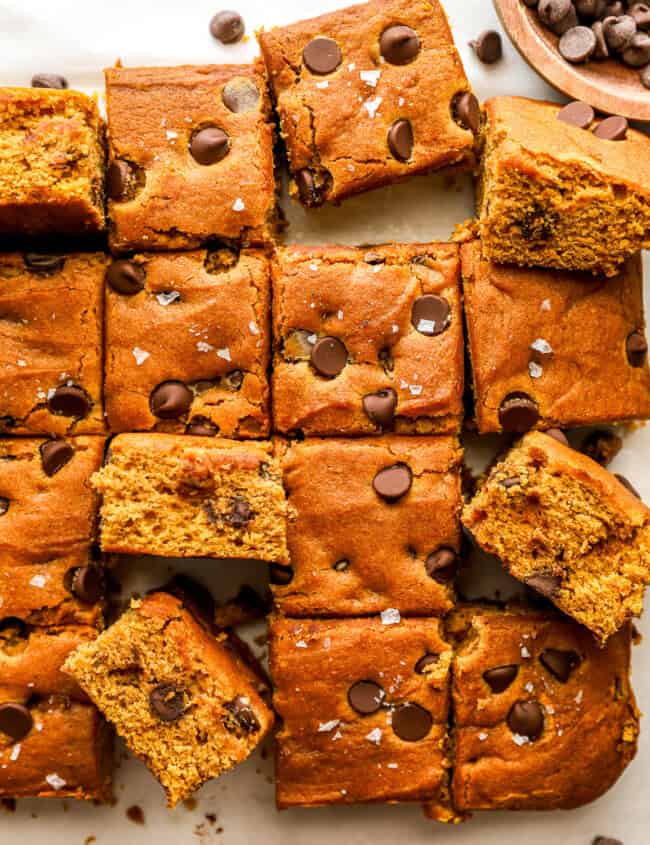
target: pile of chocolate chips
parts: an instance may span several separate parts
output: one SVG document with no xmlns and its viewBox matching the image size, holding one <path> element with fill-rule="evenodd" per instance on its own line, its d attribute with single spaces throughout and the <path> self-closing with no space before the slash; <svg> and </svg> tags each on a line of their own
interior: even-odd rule
<svg viewBox="0 0 650 845">
<path fill-rule="evenodd" d="M 559 46 L 560 54 L 568 61 L 574 63 L 610 58 L 617 58 L 629 67 L 640 69 L 640 78 L 645 87 L 650 88 L 650 5 L 636 0 L 566 0 L 522 0 L 527 7 L 535 9 L 540 21 L 549 29 L 560 37 Z"/>
</svg>

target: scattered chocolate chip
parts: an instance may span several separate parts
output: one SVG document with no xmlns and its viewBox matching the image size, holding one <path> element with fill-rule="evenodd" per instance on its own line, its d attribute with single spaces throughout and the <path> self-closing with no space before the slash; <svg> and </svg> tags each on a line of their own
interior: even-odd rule
<svg viewBox="0 0 650 845">
<path fill-rule="evenodd" d="M 300 198 L 302 203 L 309 208 L 319 207 L 325 202 L 327 194 L 331 185 L 331 176 L 328 171 L 322 169 L 317 172 L 311 169 L 306 168 L 297 172 L 294 176 Z"/>
<path fill-rule="evenodd" d="M 596 47 L 592 56 L 593 59 L 602 60 L 609 58 L 609 52 L 605 38 L 602 21 L 596 20 L 591 27 L 596 39 Z"/>
<path fill-rule="evenodd" d="M 397 395 L 394 389 L 390 388 L 386 388 L 364 396 L 362 402 L 363 408 L 370 421 L 383 428 L 386 428 L 393 424 L 395 411 L 397 404 Z"/>
<path fill-rule="evenodd" d="M 319 75 L 326 75 L 332 73 L 340 64 L 342 60 L 342 53 L 337 43 L 329 38 L 320 36 L 315 38 L 307 44 L 303 50 L 303 62 L 308 69 L 313 73 Z"/>
<path fill-rule="evenodd" d="M 145 817 L 144 812 L 139 805 L 131 805 L 126 809 L 125 814 L 128 819 L 132 822 L 139 825 L 145 825 Z"/>
<path fill-rule="evenodd" d="M 109 164 L 106 175 L 106 189 L 108 197 L 117 202 L 123 202 L 131 199 L 135 196 L 141 176 L 143 182 L 143 172 L 137 169 L 130 163 L 122 159 L 115 159 Z"/>
<path fill-rule="evenodd" d="M 8 511 L 10 507 L 10 500 L 6 497 L 0 495 L 0 516 L 5 515 Z"/>
<path fill-rule="evenodd" d="M 363 680 L 357 682 L 350 687 L 348 691 L 348 701 L 350 705 L 354 710 L 362 715 L 369 715 L 375 713 L 381 707 L 385 694 L 381 686 L 373 681 L 369 680 Z"/>
<path fill-rule="evenodd" d="M 55 389 L 53 394 L 47 399 L 47 406 L 50 413 L 67 417 L 80 418 L 86 417 L 91 408 L 91 403 L 89 398 L 85 391 L 81 387 L 74 385 L 65 385 Z"/>
<path fill-rule="evenodd" d="M 346 365 L 348 356 L 347 350 L 343 342 L 337 338 L 327 336 L 320 339 L 312 346 L 310 356 L 311 362 L 316 371 L 321 375 L 328 378 L 333 378 L 339 375 Z"/>
<path fill-rule="evenodd" d="M 541 21 L 548 26 L 551 26 L 559 23 L 569 14 L 572 7 L 571 0 L 539 0 L 537 7 L 537 12 Z"/>
<path fill-rule="evenodd" d="M 272 563 L 269 566 L 269 577 L 270 583 L 279 586 L 284 586 L 288 584 L 292 581 L 294 574 L 293 567 Z"/>
<path fill-rule="evenodd" d="M 580 63 L 585 61 L 594 53 L 596 46 L 596 36 L 590 28 L 583 26 L 573 26 L 564 33 L 561 37 L 558 46 L 559 51 L 563 58 L 572 63 Z"/>
<path fill-rule="evenodd" d="M 610 49 L 616 51 L 623 51 L 631 42 L 637 30 L 637 26 L 635 21 L 631 16 L 627 15 L 613 16 L 606 17 L 603 21 L 603 33 L 607 44 Z"/>
<path fill-rule="evenodd" d="M 250 704 L 250 700 L 244 696 L 237 696 L 234 700 L 225 703 L 224 708 L 228 714 L 225 720 L 225 724 L 227 728 L 233 719 L 238 729 L 247 734 L 255 733 L 259 731 L 261 726 Z"/>
<path fill-rule="evenodd" d="M 429 732 L 433 723 L 432 715 L 425 709 L 419 705 L 413 702 L 407 702 L 395 708 L 392 715 L 391 726 L 394 733 L 401 739 L 405 741 L 412 742 L 418 741 L 424 738 Z"/>
<path fill-rule="evenodd" d="M 35 253 L 26 253 L 24 256 L 24 262 L 26 267 L 36 273 L 45 275 L 54 273 L 62 270 L 65 263 L 65 257 L 58 255 L 50 255 Z"/>
<path fill-rule="evenodd" d="M 531 429 L 539 421 L 539 411 L 536 402 L 525 393 L 511 393 L 503 401 L 499 409 L 499 419 L 502 429 L 507 432 L 523 433 Z"/>
<path fill-rule="evenodd" d="M 624 63 L 630 67 L 637 68 L 642 68 L 648 65 L 650 61 L 650 36 L 644 32 L 637 32 L 628 45 L 622 53 L 622 59 Z"/>
<path fill-rule="evenodd" d="M 580 22 L 574 6 L 572 5 L 569 10 L 568 14 L 561 20 L 557 23 L 549 26 L 552 32 L 559 37 L 563 35 L 569 30 L 577 26 Z"/>
<path fill-rule="evenodd" d="M 182 691 L 178 687 L 171 683 L 160 683 L 150 691 L 149 701 L 152 712 L 163 722 L 172 722 L 177 720 L 182 716 L 185 711 L 184 696 Z"/>
<path fill-rule="evenodd" d="M 417 298 L 413 304 L 411 314 L 411 322 L 418 332 L 430 336 L 438 335 L 447 328 L 450 322 L 450 308 L 446 298 L 433 294 L 427 294 Z"/>
<path fill-rule="evenodd" d="M 614 473 L 614 475 L 621 484 L 638 499 L 642 499 L 639 493 L 636 489 L 626 477 L 618 473 Z"/>
<path fill-rule="evenodd" d="M 98 566 L 82 566 L 71 571 L 70 591 L 84 603 L 94 604 L 104 597 L 106 589 L 105 579 L 103 570 Z"/>
<path fill-rule="evenodd" d="M 525 579 L 525 584 L 532 589 L 547 598 L 552 598 L 559 591 L 561 584 L 561 577 L 550 574 L 541 574 L 531 576 Z"/>
<path fill-rule="evenodd" d="M 452 118 L 464 129 L 469 130 L 476 134 L 479 130 L 480 126 L 480 109 L 478 101 L 474 94 L 468 91 L 464 91 L 455 95 L 451 104 Z"/>
<path fill-rule="evenodd" d="M 639 331 L 635 331 L 628 336 L 626 340 L 626 351 L 628 363 L 633 367 L 638 368 L 644 366 L 647 358 L 648 347 L 645 336 Z"/>
<path fill-rule="evenodd" d="M 150 393 L 150 408 L 153 415 L 162 419 L 174 419 L 183 416 L 191 407 L 193 396 L 188 387 L 181 381 L 170 380 L 160 384 Z"/>
<path fill-rule="evenodd" d="M 233 498 L 230 504 L 230 510 L 223 515 L 224 522 L 233 527 L 238 528 L 242 528 L 254 518 L 255 514 L 247 500 L 240 496 Z"/>
<path fill-rule="evenodd" d="M 503 665 L 488 670 L 483 673 L 483 678 L 493 693 L 497 694 L 502 692 L 509 688 L 516 678 L 518 674 L 519 668 L 517 665 Z"/>
<path fill-rule="evenodd" d="M 568 651 L 550 648 L 546 648 L 542 653 L 539 658 L 540 663 L 557 679 L 563 683 L 568 681 L 572 672 L 581 664 L 581 657 L 573 650 Z"/>
<path fill-rule="evenodd" d="M 540 737 L 544 729 L 544 714 L 541 706 L 536 700 L 518 700 L 512 707 L 507 718 L 507 724 L 511 731 L 515 734 L 526 737 L 533 742 Z"/>
<path fill-rule="evenodd" d="M 597 18 L 604 10 L 605 4 L 605 0 L 575 0 L 574 5 L 577 12 L 581 17 Z"/>
<path fill-rule="evenodd" d="M 415 664 L 414 671 L 418 674 L 425 674 L 426 670 L 429 666 L 435 665 L 439 663 L 439 655 L 432 653 L 427 653 L 420 658 Z"/>
<path fill-rule="evenodd" d="M 581 451 L 593 460 L 603 466 L 608 466 L 620 451 L 623 445 L 623 441 L 618 435 L 611 431 L 603 430 L 595 430 L 588 435 L 583 442 L 581 447 Z"/>
<path fill-rule="evenodd" d="M 477 38 L 469 43 L 474 50 L 478 58 L 482 63 L 489 64 L 493 64 L 501 59 L 503 53 L 501 36 L 497 31 L 491 30 L 485 30 L 479 34 Z"/>
<path fill-rule="evenodd" d="M 236 369 L 225 374 L 222 379 L 223 386 L 230 390 L 235 391 L 240 390 L 244 380 L 244 373 L 242 370 Z"/>
<path fill-rule="evenodd" d="M 43 470 L 48 477 L 52 477 L 56 473 L 71 460 L 74 454 L 74 448 L 63 439 L 54 439 L 47 441 L 41 445 L 40 451 Z"/>
<path fill-rule="evenodd" d="M 222 130 L 216 127 L 206 127 L 194 133 L 190 141 L 189 148 L 190 153 L 197 163 L 204 166 L 208 166 L 216 163 L 220 161 L 228 154 L 230 147 L 230 140 L 228 135 Z"/>
<path fill-rule="evenodd" d="M 237 42 L 241 40 L 245 32 L 245 26 L 244 21 L 241 15 L 235 11 L 229 10 L 224 10 L 215 14 L 212 18 L 209 26 L 210 32 L 214 38 L 224 44 L 229 44 Z"/>
<path fill-rule="evenodd" d="M 557 113 L 557 118 L 562 121 L 582 129 L 587 129 L 595 119 L 595 113 L 593 108 L 588 104 L 581 101 L 572 101 L 565 106 Z"/>
<path fill-rule="evenodd" d="M 645 30 L 650 29 L 650 5 L 643 3 L 637 3 L 629 7 L 628 15 L 633 18 L 639 30 Z"/>
<path fill-rule="evenodd" d="M 207 418 L 202 416 L 196 416 L 191 419 L 185 429 L 185 433 L 194 436 L 215 436 L 219 431 L 219 426 L 214 423 Z"/>
<path fill-rule="evenodd" d="M 17 702 L 5 702 L 0 705 L 0 732 L 6 735 L 16 742 L 24 738 L 31 730 L 33 723 L 32 715 L 27 707 Z"/>
<path fill-rule="evenodd" d="M 125 295 L 132 295 L 137 293 L 144 289 L 146 274 L 144 268 L 136 262 L 124 259 L 120 259 L 112 262 L 108 267 L 105 274 L 105 279 L 108 285 L 116 292 Z"/>
<path fill-rule="evenodd" d="M 565 446 L 569 446 L 569 442 L 566 436 L 562 430 L 558 428 L 550 428 L 545 431 L 546 435 L 551 437 L 558 442 Z"/>
<path fill-rule="evenodd" d="M 257 86 L 252 80 L 245 78 L 236 78 L 226 83 L 222 92 L 222 100 L 225 106 L 233 113 L 244 113 L 253 111 L 257 108 L 260 98 L 260 92 Z"/>
<path fill-rule="evenodd" d="M 409 467 L 403 463 L 397 463 L 379 471 L 375 476 L 372 483 L 375 491 L 380 497 L 389 502 L 395 502 L 406 494 L 410 490 L 412 483 L 412 473 Z"/>
<path fill-rule="evenodd" d="M 58 74 L 40 73 L 34 75 L 31 80 L 31 87 L 42 88 L 61 89 L 65 89 L 69 86 L 66 78 Z"/>
<path fill-rule="evenodd" d="M 425 570 L 430 577 L 440 584 L 445 584 L 454 579 L 457 572 L 457 555 L 452 549 L 446 548 L 441 548 L 436 551 L 429 554 L 425 562 Z"/>
<path fill-rule="evenodd" d="M 628 128 L 628 122 L 625 117 L 616 116 L 612 116 L 603 120 L 594 130 L 594 135 L 602 139 L 612 141 L 616 141 L 625 140 Z"/>
<path fill-rule="evenodd" d="M 396 65 L 403 65 L 412 61 L 420 51 L 420 41 L 416 32 L 408 26 L 402 25 L 395 25 L 385 29 L 380 38 L 380 52 L 387 62 Z"/>
<path fill-rule="evenodd" d="M 388 132 L 387 139 L 389 149 L 392 155 L 400 161 L 405 162 L 409 160 L 412 154 L 414 139 L 412 126 L 409 120 L 403 119 L 397 119 L 391 126 Z"/>
</svg>

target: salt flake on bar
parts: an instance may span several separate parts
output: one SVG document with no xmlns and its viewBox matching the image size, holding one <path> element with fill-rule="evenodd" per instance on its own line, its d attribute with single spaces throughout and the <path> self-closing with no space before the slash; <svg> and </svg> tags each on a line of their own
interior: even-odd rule
<svg viewBox="0 0 650 845">
<path fill-rule="evenodd" d="M 531 361 L 528 366 L 529 374 L 531 378 L 536 379 L 540 378 L 543 374 L 543 368 L 537 362 Z"/>
<path fill-rule="evenodd" d="M 379 727 L 374 727 L 365 737 L 365 739 L 379 746 L 382 736 L 382 731 Z"/>
<path fill-rule="evenodd" d="M 146 360 L 150 357 L 150 353 L 136 346 L 132 349 L 132 353 L 135 359 L 137 366 L 140 366 Z"/>
<path fill-rule="evenodd" d="M 196 347 L 199 352 L 206 353 L 214 350 L 214 346 L 207 342 L 203 341 L 197 341 Z"/>
<path fill-rule="evenodd" d="M 232 361 L 230 351 L 228 347 L 224 347 L 217 350 L 217 356 L 227 361 Z"/>
<path fill-rule="evenodd" d="M 532 342 L 530 348 L 543 354 L 547 355 L 552 354 L 553 351 L 551 345 L 544 338 L 538 338 Z"/>
<path fill-rule="evenodd" d="M 512 734 L 512 740 L 517 746 L 522 746 L 530 742 L 529 737 L 517 734 Z"/>
<path fill-rule="evenodd" d="M 363 103 L 363 106 L 367 111 L 370 117 L 373 119 L 377 111 L 383 100 L 382 96 L 377 96 L 377 97 L 367 100 Z"/>
<path fill-rule="evenodd" d="M 51 773 L 53 774 L 48 774 L 45 778 L 46 781 L 56 792 L 66 786 L 66 781 L 55 773 Z"/>
<path fill-rule="evenodd" d="M 359 75 L 362 81 L 374 88 L 376 86 L 381 74 L 381 70 L 362 70 Z"/>
<path fill-rule="evenodd" d="M 334 719 L 329 721 L 320 723 L 318 728 L 318 732 L 330 732 L 339 726 L 341 720 L 337 719 Z"/>
<path fill-rule="evenodd" d="M 165 306 L 169 305 L 176 300 L 180 298 L 180 293 L 176 291 L 170 291 L 168 292 L 161 292 L 156 294 L 156 298 L 160 305 Z"/>
<path fill-rule="evenodd" d="M 254 321 L 250 321 L 248 325 L 251 334 L 255 335 L 259 335 L 260 332 L 256 322 Z"/>
<path fill-rule="evenodd" d="M 242 199 L 238 197 L 233 204 L 232 209 L 237 212 L 242 212 L 245 208 L 245 204 Z"/>
<path fill-rule="evenodd" d="M 13 746 L 10 756 L 10 759 L 12 762 L 17 760 L 20 754 L 21 749 L 21 745 L 18 743 Z"/>
<path fill-rule="evenodd" d="M 44 587 L 47 581 L 46 576 L 37 574 L 33 576 L 29 583 L 32 586 L 40 588 Z"/>
<path fill-rule="evenodd" d="M 388 608 L 380 613 L 380 616 L 382 624 L 387 625 L 400 624 L 401 618 L 399 610 L 395 608 Z"/>
</svg>

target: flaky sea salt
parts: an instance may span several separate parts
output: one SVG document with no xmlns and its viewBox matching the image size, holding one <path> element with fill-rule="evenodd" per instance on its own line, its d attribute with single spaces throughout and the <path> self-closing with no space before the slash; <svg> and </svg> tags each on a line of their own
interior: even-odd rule
<svg viewBox="0 0 650 845">
<path fill-rule="evenodd" d="M 418 322 L 417 329 L 420 333 L 427 334 L 433 334 L 435 330 L 436 324 L 435 320 L 421 319 Z"/>
<path fill-rule="evenodd" d="M 524 686 L 524 688 L 527 692 L 532 693 L 534 692 L 534 685 L 529 680 Z"/>
<path fill-rule="evenodd" d="M 340 719 L 334 719 L 329 721 L 320 723 L 318 727 L 318 732 L 330 732 L 337 728 L 340 723 Z"/>
<path fill-rule="evenodd" d="M 295 647 L 298 648 L 308 648 L 307 644 L 304 640 L 300 640 L 296 642 Z"/>
<path fill-rule="evenodd" d="M 27 366 L 27 362 L 23 359 L 18 359 L 17 364 L 20 367 L 25 367 Z"/>
<path fill-rule="evenodd" d="M 382 624 L 387 625 L 399 624 L 401 620 L 400 612 L 395 608 L 388 608 L 380 613 L 380 616 Z"/>
<path fill-rule="evenodd" d="M 398 333 L 399 329 L 399 328 L 398 324 L 393 323 L 392 325 L 391 323 L 391 329 L 392 333 Z"/>
<path fill-rule="evenodd" d="M 132 349 L 132 353 L 135 359 L 137 367 L 139 366 L 146 360 L 150 357 L 150 353 L 136 346 Z"/>
<path fill-rule="evenodd" d="M 207 342 L 203 341 L 197 341 L 196 346 L 197 350 L 202 353 L 206 353 L 214 350 L 214 346 Z"/>
<path fill-rule="evenodd" d="M 386 764 L 386 767 L 390 769 L 396 769 L 398 768 L 398 764 L 393 762 L 391 762 Z"/>
<path fill-rule="evenodd" d="M 21 749 L 21 745 L 18 743 L 13 746 L 10 756 L 10 760 L 15 762 L 18 758 L 20 754 Z"/>
<path fill-rule="evenodd" d="M 237 212 L 242 212 L 245 208 L 245 204 L 242 199 L 238 197 L 235 201 L 232 206 L 232 209 Z"/>
<path fill-rule="evenodd" d="M 512 736 L 512 740 L 517 746 L 522 746 L 526 744 L 530 741 L 528 737 L 514 733 Z"/>
<path fill-rule="evenodd" d="M 378 96 L 367 100 L 363 103 L 363 106 L 366 110 L 371 118 L 375 118 L 374 117 L 381 104 L 383 100 L 382 96 Z"/>
<path fill-rule="evenodd" d="M 488 736 L 488 734 L 484 732 L 480 732 L 478 735 L 478 737 L 479 741 L 483 742 L 487 740 Z"/>
<path fill-rule="evenodd" d="M 550 355 L 553 351 L 551 346 L 546 339 L 538 338 L 532 342 L 530 348 L 542 354 L 546 355 Z"/>
<path fill-rule="evenodd" d="M 227 361 L 232 361 L 230 351 L 228 347 L 224 347 L 217 350 L 217 356 Z"/>
<path fill-rule="evenodd" d="M 379 745 L 381 741 L 382 735 L 382 731 L 379 727 L 374 727 L 365 737 L 365 739 L 377 745 Z"/>
<path fill-rule="evenodd" d="M 348 70 L 351 72 L 355 70 L 356 66 L 357 65 L 353 62 L 348 64 Z"/>
<path fill-rule="evenodd" d="M 178 136 L 178 132 L 171 130 L 166 130 L 166 136 L 168 140 L 173 140 L 177 138 Z"/>
<path fill-rule="evenodd" d="M 574 701 L 575 699 L 576 704 L 580 704 L 582 702 L 583 696 L 583 690 L 581 689 L 576 695 Z"/>
<path fill-rule="evenodd" d="M 520 652 L 522 657 L 524 658 L 528 658 L 532 657 L 530 652 L 526 646 L 522 646 Z"/>
<path fill-rule="evenodd" d="M 319 89 L 327 89 L 329 86 L 329 82 L 328 80 L 324 80 L 316 83 L 315 87 Z"/>
<path fill-rule="evenodd" d="M 248 325 L 250 333 L 254 335 L 259 335 L 260 331 L 255 321 L 250 321 Z"/>
<path fill-rule="evenodd" d="M 549 299 L 544 299 L 542 302 L 540 307 L 542 311 L 550 311 L 551 309 L 551 303 Z"/>
<path fill-rule="evenodd" d="M 381 74 L 381 70 L 363 70 L 359 72 L 360 79 L 370 86 L 374 88 L 376 86 Z"/>
<path fill-rule="evenodd" d="M 46 576 L 37 574 L 33 576 L 29 582 L 30 585 L 39 588 L 43 588 L 46 584 L 47 580 Z"/>
<path fill-rule="evenodd" d="M 161 292 L 156 294 L 156 298 L 159 304 L 163 306 L 167 306 L 176 300 L 180 298 L 180 293 L 177 291 L 170 291 L 168 292 Z"/>
<path fill-rule="evenodd" d="M 412 395 L 417 396 L 421 394 L 423 389 L 422 385 L 415 384 L 411 384 L 410 386 L 409 384 L 409 390 Z"/>
<path fill-rule="evenodd" d="M 536 379 L 540 378 L 543 373 L 543 369 L 536 361 L 531 361 L 528 365 L 529 374 L 531 378 Z"/>
<path fill-rule="evenodd" d="M 53 774 L 48 774 L 45 778 L 46 782 L 56 791 L 60 790 L 66 785 L 66 781 L 55 773 L 51 773 Z"/>
</svg>

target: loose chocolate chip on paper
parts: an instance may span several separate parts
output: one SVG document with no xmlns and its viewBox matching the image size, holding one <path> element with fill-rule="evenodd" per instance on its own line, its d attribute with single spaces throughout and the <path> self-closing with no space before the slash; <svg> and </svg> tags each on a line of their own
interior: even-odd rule
<svg viewBox="0 0 650 845">
<path fill-rule="evenodd" d="M 228 729 L 231 718 L 236 723 L 237 728 L 247 734 L 255 733 L 260 730 L 260 724 L 250 704 L 250 700 L 245 696 L 237 696 L 234 700 L 225 703 L 224 706 L 230 717 L 225 719 L 225 724 Z"/>
<path fill-rule="evenodd" d="M 162 722 L 172 722 L 178 720 L 183 714 L 185 710 L 184 696 L 182 690 L 170 683 L 161 683 L 152 689 L 149 697 L 151 710 Z"/>
<path fill-rule="evenodd" d="M 441 548 L 429 554 L 425 562 L 425 570 L 432 579 L 441 584 L 447 583 L 453 579 L 457 572 L 457 555 L 452 549 L 446 548 Z"/>
<path fill-rule="evenodd" d="M 604 430 L 595 430 L 588 435 L 583 442 L 581 447 L 581 451 L 590 458 L 603 466 L 608 466 L 620 451 L 623 445 L 622 439 L 612 431 Z"/>
<path fill-rule="evenodd" d="M 81 387 L 74 385 L 65 385 L 55 389 L 53 394 L 48 398 L 47 403 L 48 409 L 51 413 L 68 417 L 77 418 L 82 418 L 88 415 L 91 407 L 91 403 L 87 394 Z"/>
<path fill-rule="evenodd" d="M 480 127 L 480 109 L 478 101 L 473 93 L 466 91 L 455 95 L 451 104 L 452 118 L 464 129 L 469 130 L 476 134 Z"/>
<path fill-rule="evenodd" d="M 531 576 L 525 579 L 525 584 L 532 589 L 547 598 L 552 598 L 559 591 L 561 584 L 561 577 L 550 574 L 540 574 Z"/>
<path fill-rule="evenodd" d="M 10 500 L 6 497 L 0 495 L 0 516 L 5 515 L 8 511 L 10 507 Z"/>
<path fill-rule="evenodd" d="M 568 681 L 572 673 L 581 664 L 581 657 L 573 650 L 562 650 L 551 648 L 547 648 L 542 653 L 539 658 L 540 663 L 557 679 L 563 683 Z"/>
<path fill-rule="evenodd" d="M 17 702 L 6 702 L 0 705 L 0 733 L 4 734 L 14 741 L 19 741 L 25 737 L 31 729 L 33 724 L 32 716 L 28 708 L 22 704 Z"/>
<path fill-rule="evenodd" d="M 411 322 L 418 332 L 430 336 L 434 336 L 441 333 L 448 327 L 450 320 L 450 308 L 446 299 L 440 296 L 432 294 L 427 294 L 417 298 L 413 304 L 411 314 Z"/>
<path fill-rule="evenodd" d="M 31 86 L 38 88 L 65 89 L 68 87 L 68 83 L 65 77 L 58 74 L 40 73 L 34 75 L 31 80 Z"/>
<path fill-rule="evenodd" d="M 412 154 L 414 139 L 412 126 L 409 120 L 403 119 L 399 119 L 392 124 L 389 130 L 387 137 L 388 144 L 391 154 L 400 161 L 405 162 L 409 160 Z"/>
<path fill-rule="evenodd" d="M 491 30 L 484 30 L 475 40 L 468 42 L 474 50 L 479 60 L 486 64 L 493 64 L 501 59 L 503 53 L 501 36 L 497 31 Z"/>
<path fill-rule="evenodd" d="M 642 499 L 639 493 L 636 489 L 626 477 L 618 473 L 614 473 L 614 475 L 621 484 L 638 499 Z"/>
<path fill-rule="evenodd" d="M 216 127 L 206 127 L 194 133 L 191 139 L 189 147 L 190 153 L 197 163 L 204 166 L 208 166 L 216 163 L 220 161 L 228 154 L 230 147 L 230 140 L 228 135 L 222 130 Z"/>
<path fill-rule="evenodd" d="M 420 40 L 416 32 L 410 27 L 403 25 L 396 25 L 385 29 L 380 38 L 380 52 L 386 61 L 395 65 L 403 65 L 412 61 L 420 51 Z"/>
<path fill-rule="evenodd" d="M 647 356 L 648 348 L 645 336 L 640 331 L 635 331 L 628 336 L 626 340 L 626 351 L 628 362 L 632 367 L 638 368 L 644 366 Z"/>
<path fill-rule="evenodd" d="M 153 415 L 163 419 L 174 419 L 183 416 L 190 408 L 193 397 L 192 393 L 183 382 L 171 380 L 159 384 L 152 392 L 150 396 L 150 408 Z"/>
<path fill-rule="evenodd" d="M 439 655 L 432 653 L 427 653 L 420 658 L 416 663 L 414 669 L 417 674 L 425 674 L 427 667 L 439 664 Z"/>
<path fill-rule="evenodd" d="M 123 259 L 119 259 L 112 262 L 106 270 L 105 279 L 108 285 L 116 292 L 125 295 L 132 295 L 137 293 L 144 289 L 146 273 L 143 267 L 133 261 Z"/>
<path fill-rule="evenodd" d="M 78 597 L 81 601 L 89 604 L 93 604 L 99 601 L 105 595 L 106 585 L 103 569 L 98 566 L 84 566 L 76 568 L 73 572 L 71 583 L 71 592 Z"/>
<path fill-rule="evenodd" d="M 354 710 L 362 715 L 369 715 L 375 713 L 381 707 L 385 694 L 381 686 L 373 681 L 367 680 L 361 680 L 352 685 L 348 691 L 348 701 L 350 705 Z"/>
<path fill-rule="evenodd" d="M 346 365 L 348 356 L 347 350 L 343 342 L 337 338 L 327 336 L 318 340 L 312 348 L 310 356 L 312 365 L 320 375 L 329 378 L 333 378 L 339 375 Z"/>
<path fill-rule="evenodd" d="M 215 39 L 225 44 L 230 44 L 240 41 L 245 32 L 245 26 L 244 21 L 241 15 L 235 11 L 229 10 L 224 10 L 215 14 L 212 18 L 209 26 L 210 32 Z"/>
<path fill-rule="evenodd" d="M 370 420 L 370 421 L 383 428 L 389 427 L 393 423 L 395 411 L 397 404 L 397 395 L 394 389 L 390 388 L 386 388 L 364 396 L 362 402 L 364 411 Z"/>
<path fill-rule="evenodd" d="M 593 131 L 595 136 L 608 141 L 620 141 L 626 138 L 628 127 L 628 122 L 626 118 L 619 116 L 612 116 L 603 120 Z"/>
<path fill-rule="evenodd" d="M 317 75 L 326 75 L 332 73 L 340 64 L 342 60 L 342 53 L 337 43 L 332 39 L 320 36 L 315 38 L 306 45 L 303 50 L 303 61 L 307 68 L 313 73 Z"/>
<path fill-rule="evenodd" d="M 580 101 L 572 101 L 565 106 L 557 113 L 557 118 L 562 121 L 582 129 L 587 129 L 595 119 L 595 113 L 593 108 L 587 103 Z"/>
<path fill-rule="evenodd" d="M 513 733 L 527 738 L 532 741 L 538 739 L 544 731 L 544 714 L 541 706 L 536 700 L 518 700 L 512 707 L 507 718 L 507 722 L 508 726 Z"/>
<path fill-rule="evenodd" d="M 392 715 L 391 726 L 394 733 L 401 739 L 405 741 L 412 742 L 418 741 L 422 739 L 428 734 L 431 729 L 433 722 L 432 716 L 427 710 L 416 703 L 412 702 L 406 702 L 395 709 Z"/>
<path fill-rule="evenodd" d="M 596 46 L 596 38 L 594 33 L 590 28 L 583 26 L 574 26 L 566 31 L 560 39 L 558 46 L 559 51 L 563 58 L 572 63 L 580 63 L 585 61 L 594 53 Z"/>
<path fill-rule="evenodd" d="M 29 252 L 24 255 L 24 262 L 26 267 L 36 273 L 45 275 L 54 273 L 62 270 L 65 263 L 65 257 L 58 255 L 49 255 Z"/>
<path fill-rule="evenodd" d="M 244 78 L 236 78 L 226 83 L 222 92 L 222 99 L 226 107 L 233 113 L 243 113 L 252 111 L 257 108 L 260 98 L 260 92 L 256 84 L 251 80 Z"/>
<path fill-rule="evenodd" d="M 292 581 L 294 574 L 292 567 L 273 563 L 269 565 L 269 577 L 270 583 L 279 586 L 284 586 L 288 584 Z"/>
<path fill-rule="evenodd" d="M 397 463 L 379 471 L 375 476 L 373 480 L 373 487 L 375 491 L 380 497 L 389 502 L 395 502 L 406 494 L 410 490 L 412 483 L 412 473 L 409 467 L 403 463 Z"/>
<path fill-rule="evenodd" d="M 499 409 L 499 420 L 504 432 L 523 433 L 531 429 L 539 421 L 539 411 L 537 405 L 533 399 L 524 393 L 514 393 L 506 396 Z"/>
<path fill-rule="evenodd" d="M 54 439 L 47 441 L 41 445 L 40 449 L 41 459 L 43 470 L 48 477 L 52 477 L 56 473 L 71 460 L 74 454 L 74 450 L 72 446 L 63 439 Z"/>
<path fill-rule="evenodd" d="M 516 665 L 503 665 L 488 670 L 483 673 L 483 678 L 493 693 L 497 694 L 502 692 L 509 688 L 518 675 L 519 667 Z"/>
</svg>

